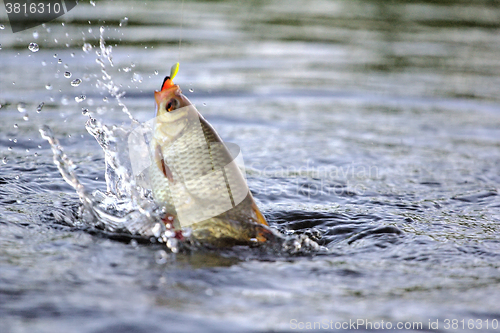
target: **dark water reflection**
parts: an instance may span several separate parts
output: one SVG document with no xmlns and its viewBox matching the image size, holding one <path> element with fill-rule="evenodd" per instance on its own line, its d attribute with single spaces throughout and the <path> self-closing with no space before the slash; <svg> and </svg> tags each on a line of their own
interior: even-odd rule
<svg viewBox="0 0 500 333">
<path fill-rule="evenodd" d="M 500 1 L 185 1 L 182 8 L 181 1 L 97 1 L 94 7 L 86 1 L 60 19 L 22 33 L 12 34 L 4 12 L 0 11 L 0 60 L 0 326 L 7 332 L 54 332 L 247 331 L 289 331 L 291 320 L 340 322 L 362 318 L 373 321 L 427 323 L 439 319 L 441 331 L 446 319 L 500 320 L 500 226 L 498 185 L 500 181 Z M 327 248 L 329 252 L 297 256 L 264 249 L 243 247 L 170 256 L 158 244 L 69 225 L 79 204 L 75 193 L 59 176 L 47 144 L 38 136 L 39 125 L 50 124 L 76 166 L 83 183 L 90 189 L 105 189 L 102 152 L 84 129 L 83 107 L 110 125 L 128 121 L 112 97 L 94 85 L 101 69 L 95 62 L 100 26 L 104 26 L 107 43 L 113 46 L 114 67 L 109 69 L 113 79 L 127 94 L 124 102 L 135 116 L 144 121 L 153 116 L 152 93 L 178 56 L 182 65 L 177 81 L 224 139 L 242 146 L 250 187 L 273 226 L 286 234 L 305 235 Z M 37 41 L 41 50 L 33 54 L 26 46 Z M 85 42 L 95 46 L 88 54 L 81 49 Z M 183 25 L 181 52 L 178 46 L 180 21 Z M 69 84 L 75 77 L 84 81 L 76 88 Z M 74 98 L 83 94 L 87 98 L 79 104 Z M 46 103 L 40 113 L 35 112 L 40 102 Z"/>
</svg>

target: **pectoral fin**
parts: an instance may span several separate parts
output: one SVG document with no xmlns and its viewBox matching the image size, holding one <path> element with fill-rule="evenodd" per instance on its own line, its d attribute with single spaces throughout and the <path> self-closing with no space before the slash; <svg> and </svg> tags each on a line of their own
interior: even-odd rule
<svg viewBox="0 0 500 333">
<path fill-rule="evenodd" d="M 166 163 L 162 153 L 160 145 L 157 145 L 155 151 L 155 160 L 159 169 L 163 172 L 164 176 L 171 182 L 174 182 L 173 174 L 170 169 Z"/>
</svg>

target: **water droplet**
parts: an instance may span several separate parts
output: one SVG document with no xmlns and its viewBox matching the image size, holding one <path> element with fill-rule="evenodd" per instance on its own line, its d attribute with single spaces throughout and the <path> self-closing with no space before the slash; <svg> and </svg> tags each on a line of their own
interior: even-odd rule
<svg viewBox="0 0 500 333">
<path fill-rule="evenodd" d="M 14 128 L 18 128 L 18 124 L 14 124 L 13 126 Z"/>
<path fill-rule="evenodd" d="M 103 100 L 104 102 L 108 102 L 108 98 L 106 97 L 104 97 Z"/>
<path fill-rule="evenodd" d="M 82 80 L 78 78 L 76 79 L 74 79 L 71 83 L 72 86 L 74 87 L 79 86 L 82 82 Z"/>
<path fill-rule="evenodd" d="M 28 152 L 29 154 L 30 151 L 28 147 L 26 150 L 26 152 Z"/>
<path fill-rule="evenodd" d="M 173 253 L 177 253 L 178 251 L 178 243 L 177 239 L 173 238 L 169 238 L 166 245 L 167 245 L 168 249 L 169 247 Z"/>
<path fill-rule="evenodd" d="M 120 22 L 119 24 L 120 28 L 122 26 L 126 26 L 128 23 L 128 17 L 124 17 Z"/>
<path fill-rule="evenodd" d="M 12 149 L 12 147 L 8 147 L 8 150 L 11 151 Z"/>
<path fill-rule="evenodd" d="M 189 92 L 194 92 L 194 90 L 195 89 L 191 88 L 190 87 Z"/>
<path fill-rule="evenodd" d="M 85 100 L 86 98 L 86 96 L 85 95 L 81 95 L 76 97 L 75 96 L 75 100 L 78 104 L 79 103 Z"/>
<path fill-rule="evenodd" d="M 90 4 L 95 7 L 95 2 L 92 0 L 90 0 Z"/>
<path fill-rule="evenodd" d="M 139 83 L 143 81 L 143 77 L 138 73 L 134 73 L 133 76 L 133 81 L 135 82 L 139 82 Z"/>
<path fill-rule="evenodd" d="M 31 42 L 28 47 L 28 48 L 31 52 L 35 52 L 39 51 L 39 45 L 33 42 Z"/>
<path fill-rule="evenodd" d="M 35 30 L 33 33 L 33 37 L 34 39 L 38 39 L 39 35 L 38 31 Z"/>
<path fill-rule="evenodd" d="M 7 164 L 8 162 L 8 158 L 6 157 L 4 157 L 2 161 L 4 163 L 2 164 Z"/>
<path fill-rule="evenodd" d="M 57 53 L 53 55 L 53 58 L 57 58 L 58 57 Z"/>
<path fill-rule="evenodd" d="M 63 96 L 61 100 L 61 104 L 66 105 L 70 104 L 69 103 L 69 99 L 65 96 Z"/>
<path fill-rule="evenodd" d="M 2 45 L 0 43 L 0 51 L 2 49 Z"/>
<path fill-rule="evenodd" d="M 129 67 L 124 67 L 123 70 L 125 72 L 130 72 L 131 70 L 131 68 Z"/>
<path fill-rule="evenodd" d="M 39 113 L 41 112 L 44 105 L 44 102 L 41 102 L 37 107 L 36 112 Z"/>
<path fill-rule="evenodd" d="M 68 71 L 67 70 L 64 74 L 64 77 L 69 78 L 73 75 Z"/>
<path fill-rule="evenodd" d="M 22 113 L 26 112 L 26 104 L 22 102 L 20 102 L 19 104 L 18 102 L 17 109 L 18 111 Z"/>
<path fill-rule="evenodd" d="M 206 106 L 208 104 L 204 103 L 203 102 L 203 106 Z"/>
<path fill-rule="evenodd" d="M 51 84 L 49 83 L 48 82 L 45 86 L 46 89 L 48 90 L 52 90 L 53 88 Z"/>
<path fill-rule="evenodd" d="M 5 28 L 6 27 L 2 24 L 1 26 L 0 24 L 0 30 L 4 30 Z"/>
<path fill-rule="evenodd" d="M 28 114 L 26 114 L 23 116 L 23 120 L 25 121 L 29 121 L 29 117 Z"/>
<path fill-rule="evenodd" d="M 102 35 L 103 34 L 105 30 L 104 26 L 101 26 L 100 29 L 100 34 Z"/>
<path fill-rule="evenodd" d="M 38 148 L 41 149 L 43 147 L 40 145 L 38 145 Z"/>
<path fill-rule="evenodd" d="M 135 67 L 135 63 L 132 62 L 130 66 L 133 68 Z"/>
<path fill-rule="evenodd" d="M 62 59 L 58 59 L 58 64 L 61 64 L 62 63 Z"/>
<path fill-rule="evenodd" d="M 168 255 L 166 251 L 162 250 L 160 250 L 155 253 L 155 259 L 156 263 L 160 265 L 163 264 L 167 263 L 168 259 Z"/>
<path fill-rule="evenodd" d="M 75 53 L 73 53 L 75 52 L 71 53 L 71 57 L 74 58 L 75 57 Z"/>
<path fill-rule="evenodd" d="M 156 69 L 154 72 L 154 75 L 158 75 L 159 73 L 158 69 L 157 71 Z"/>
<path fill-rule="evenodd" d="M 83 115 L 87 115 L 89 112 L 90 111 L 86 108 L 82 108 L 82 113 Z"/>
<path fill-rule="evenodd" d="M 93 48 L 91 44 L 87 43 L 83 43 L 85 44 L 82 47 L 83 51 L 87 53 L 89 53 L 92 49 Z"/>
<path fill-rule="evenodd" d="M 41 62 L 42 66 L 46 66 L 46 62 L 44 61 Z"/>
<path fill-rule="evenodd" d="M 14 140 L 13 138 L 13 142 L 16 143 L 18 143 L 16 142 L 18 141 L 16 137 Z"/>
<path fill-rule="evenodd" d="M 16 175 L 15 178 L 17 180 L 20 178 L 19 175 Z"/>
<path fill-rule="evenodd" d="M 37 152 L 35 152 L 34 155 L 36 157 L 38 157 L 39 156 Z"/>
</svg>

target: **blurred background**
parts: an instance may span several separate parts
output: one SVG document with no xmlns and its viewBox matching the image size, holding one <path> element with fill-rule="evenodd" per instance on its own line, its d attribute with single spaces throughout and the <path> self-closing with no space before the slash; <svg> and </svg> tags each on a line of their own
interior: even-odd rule
<svg viewBox="0 0 500 333">
<path fill-rule="evenodd" d="M 439 320 L 441 330 L 446 319 L 500 320 L 500 271 L 500 201 L 498 194 L 500 173 L 500 0 L 360 0 L 118 1 L 81 1 L 72 11 L 50 22 L 13 35 L 4 8 L 0 8 L 0 291 L 0 325 L 10 332 L 41 332 L 168 331 L 289 331 L 291 322 L 355 319 L 424 322 Z M 127 125 L 130 121 L 115 98 L 97 82 L 110 82 L 125 94 L 122 100 L 133 116 L 144 122 L 154 116 L 153 94 L 177 60 L 181 67 L 175 81 L 225 140 L 241 145 L 250 188 L 271 225 L 289 235 L 306 235 L 326 248 L 326 253 L 294 256 L 287 252 L 271 253 L 245 248 L 167 256 L 160 245 L 139 244 L 97 232 L 74 227 L 79 198 L 57 173 L 48 144 L 40 138 L 38 129 L 43 123 L 51 126 L 88 190 L 105 189 L 103 152 L 83 127 L 89 114 L 109 125 Z M 101 32 L 107 46 L 112 46 L 112 64 L 105 58 L 106 78 L 97 62 Z"/>
</svg>

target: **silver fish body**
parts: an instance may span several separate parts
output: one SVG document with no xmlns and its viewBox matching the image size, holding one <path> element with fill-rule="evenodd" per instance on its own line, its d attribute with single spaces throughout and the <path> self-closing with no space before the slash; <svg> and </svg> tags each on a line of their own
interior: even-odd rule
<svg viewBox="0 0 500 333">
<path fill-rule="evenodd" d="M 149 179 L 155 201 L 161 206 L 165 207 L 175 229 L 191 227 L 193 239 L 216 246 L 255 242 L 263 242 L 273 235 L 267 227 L 267 222 L 259 210 L 247 186 L 246 181 L 237 163 L 238 150 L 236 145 L 225 144 L 214 129 L 203 117 L 182 93 L 177 85 L 163 83 L 163 90 L 155 92 L 157 111 L 150 148 L 152 164 L 149 170 Z"/>
</svg>

